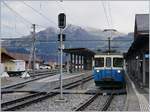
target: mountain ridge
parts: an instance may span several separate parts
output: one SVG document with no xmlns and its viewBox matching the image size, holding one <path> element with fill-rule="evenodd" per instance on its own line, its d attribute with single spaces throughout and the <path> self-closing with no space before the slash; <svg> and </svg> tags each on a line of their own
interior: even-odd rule
<svg viewBox="0 0 150 112">
<path fill-rule="evenodd" d="M 66 34 L 65 48 L 77 48 L 82 47 L 87 48 L 93 50 L 99 49 L 106 50 L 108 45 L 107 38 L 109 34 L 109 31 L 108 33 L 104 32 L 100 29 L 96 29 L 92 31 L 90 29 L 81 27 L 79 26 L 69 24 L 65 29 L 64 32 L 65 36 Z M 56 28 L 50 27 L 36 33 L 36 54 L 42 58 L 43 60 L 44 58 L 47 60 L 49 59 L 56 60 L 58 49 L 59 44 L 57 40 L 59 32 Z M 21 52 L 30 53 L 30 51 L 32 43 L 32 36 L 30 35 L 26 35 L 28 36 L 23 36 L 22 38 L 8 39 L 3 39 L 2 43 L 2 47 L 6 45 L 6 49 L 10 52 Z M 111 45 L 113 46 L 117 46 L 118 47 L 117 50 L 124 52 L 128 50 L 128 48 L 124 48 L 130 46 L 132 41 L 133 41 L 133 33 L 125 34 L 123 34 L 117 31 L 116 33 L 113 33 L 114 35 L 112 39 L 113 40 L 123 40 L 119 42 L 112 41 Z M 124 40 L 131 40 L 131 41 L 127 41 L 121 42 Z M 12 46 L 13 47 L 8 47 L 8 46 Z M 15 47 L 17 48 L 12 48 Z"/>
</svg>

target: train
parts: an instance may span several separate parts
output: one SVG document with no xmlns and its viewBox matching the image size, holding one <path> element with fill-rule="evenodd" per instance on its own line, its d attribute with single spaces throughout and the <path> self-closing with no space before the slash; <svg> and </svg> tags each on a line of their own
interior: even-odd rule
<svg viewBox="0 0 150 112">
<path fill-rule="evenodd" d="M 118 53 L 98 53 L 100 54 L 96 54 L 94 55 L 93 66 L 93 75 L 94 81 L 96 86 L 102 88 L 125 88 L 126 86 L 125 75 L 124 68 L 125 62 L 122 54 Z"/>
</svg>

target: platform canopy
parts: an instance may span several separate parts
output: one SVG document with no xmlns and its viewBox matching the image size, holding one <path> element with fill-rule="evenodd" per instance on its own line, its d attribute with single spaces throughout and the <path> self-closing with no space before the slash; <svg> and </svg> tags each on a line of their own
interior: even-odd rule
<svg viewBox="0 0 150 112">
<path fill-rule="evenodd" d="M 139 52 L 148 52 L 149 50 L 149 14 L 136 14 L 135 20 L 134 35 L 134 41 L 130 47 L 126 55 L 126 59 L 128 57 L 134 57 L 131 55 L 136 54 Z"/>
<path fill-rule="evenodd" d="M 87 56 L 94 56 L 95 52 L 92 51 L 92 50 L 85 48 L 71 48 L 67 49 L 62 50 L 66 53 L 74 54 L 78 55 Z"/>
</svg>

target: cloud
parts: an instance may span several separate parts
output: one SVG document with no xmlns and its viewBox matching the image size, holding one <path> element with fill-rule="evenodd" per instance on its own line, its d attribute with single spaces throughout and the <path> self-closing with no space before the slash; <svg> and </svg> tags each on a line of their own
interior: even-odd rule
<svg viewBox="0 0 150 112">
<path fill-rule="evenodd" d="M 66 1 L 62 2 L 56 1 L 33 1 L 24 2 L 27 4 L 32 7 L 32 8 L 29 7 L 22 2 L 17 1 L 13 2 L 7 1 L 6 3 L 14 10 L 22 16 L 32 23 L 38 24 L 43 26 L 46 27 L 52 26 L 53 27 L 57 27 L 58 19 L 58 14 L 61 12 L 65 12 L 67 17 L 67 23 L 69 24 L 73 24 L 78 25 L 84 27 L 91 27 L 95 28 L 102 29 L 108 28 L 108 24 L 106 18 L 104 10 L 102 3 L 102 1 Z M 149 13 L 149 10 L 148 1 L 103 1 L 104 6 L 108 16 L 108 20 L 110 21 L 112 17 L 113 27 L 114 28 L 121 32 L 125 33 L 132 32 L 134 27 L 135 15 L 135 14 L 140 13 Z M 26 34 L 31 31 L 31 24 L 28 23 L 15 15 L 14 12 L 10 11 L 8 8 L 3 5 L 2 6 L 2 15 L 1 19 L 5 24 L 8 23 L 11 27 L 15 27 L 15 23 L 17 25 L 17 29 L 16 29 L 18 32 Z M 9 29 L 8 30 L 3 32 L 10 32 L 9 28 L 5 28 L 5 30 Z M 46 18 L 42 16 L 38 13 L 42 13 Z M 110 10 L 112 16 L 108 15 Z M 35 10 L 39 12 L 37 13 Z M 36 10 L 31 9 L 33 8 Z M 48 18 L 49 20 L 45 19 Z M 40 29 L 39 27 L 38 32 Z"/>
</svg>

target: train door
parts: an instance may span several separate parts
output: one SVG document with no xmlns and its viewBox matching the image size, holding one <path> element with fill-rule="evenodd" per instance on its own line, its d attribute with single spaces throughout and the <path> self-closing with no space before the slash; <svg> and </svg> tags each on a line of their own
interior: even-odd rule
<svg viewBox="0 0 150 112">
<path fill-rule="evenodd" d="M 112 57 L 108 56 L 106 56 L 105 59 L 105 72 L 106 76 L 112 79 Z"/>
<path fill-rule="evenodd" d="M 105 61 L 106 59 L 105 63 L 105 67 L 108 69 L 111 69 L 112 63 L 111 57 L 106 57 Z"/>
</svg>

